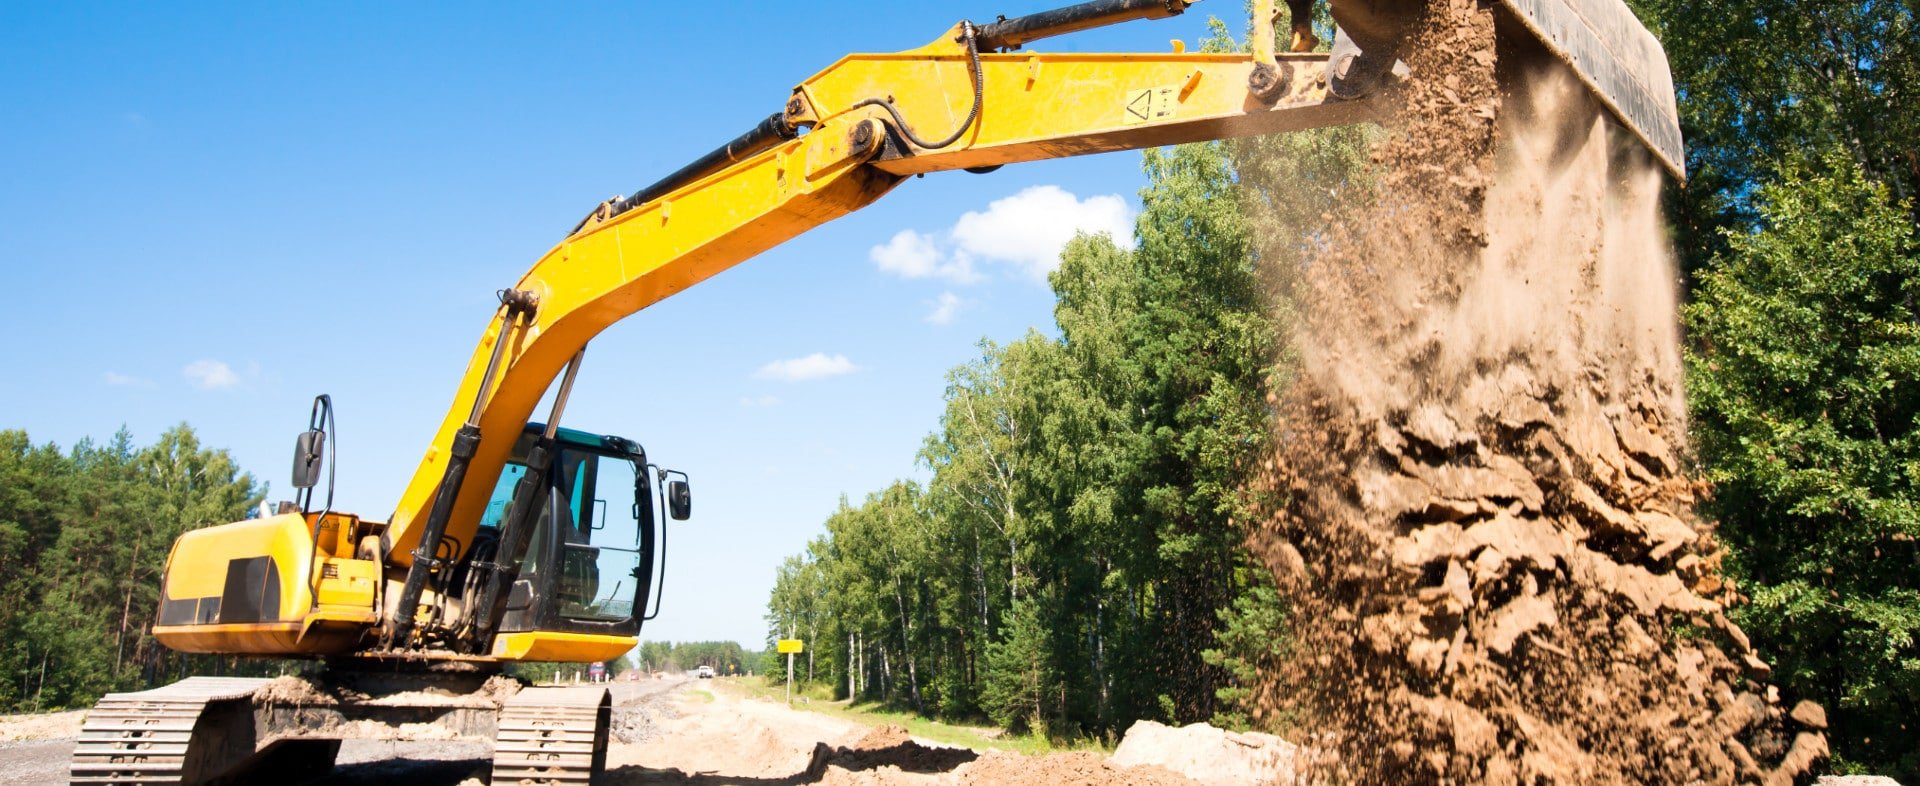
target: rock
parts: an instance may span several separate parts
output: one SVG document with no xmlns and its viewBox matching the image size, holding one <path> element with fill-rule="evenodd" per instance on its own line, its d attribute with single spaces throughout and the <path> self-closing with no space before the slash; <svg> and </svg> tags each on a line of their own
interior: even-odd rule
<svg viewBox="0 0 1920 786">
<path fill-rule="evenodd" d="M 1673 516 L 1663 512 L 1649 510 L 1638 513 L 1633 517 L 1654 547 L 1649 554 L 1650 558 L 1657 560 L 1663 559 L 1677 550 L 1694 542 L 1697 536 L 1693 529 Z"/>
<path fill-rule="evenodd" d="M 1568 495 L 1567 501 L 1569 509 L 1583 524 L 1601 534 L 1639 538 L 1645 534 L 1635 518 L 1617 509 L 1587 484 L 1571 479 L 1566 484 Z"/>
<path fill-rule="evenodd" d="M 1793 783 L 1792 774 L 1807 772 L 1813 764 L 1828 757 L 1830 752 L 1825 736 L 1812 732 L 1800 732 L 1795 738 L 1791 748 L 1783 758 L 1775 775 L 1787 774 L 1786 783 Z"/>
<path fill-rule="evenodd" d="M 1415 530 L 1409 537 L 1403 538 L 1394 543 L 1393 557 L 1396 563 L 1408 568 L 1422 569 L 1428 564 L 1459 556 L 1455 553 L 1460 541 L 1461 528 L 1456 524 L 1444 523 Z"/>
<path fill-rule="evenodd" d="M 1470 443 L 1474 438 L 1471 433 L 1462 432 L 1458 425 L 1442 408 L 1431 403 L 1421 405 L 1408 415 L 1404 433 L 1442 450 L 1449 450 L 1457 446 Z"/>
<path fill-rule="evenodd" d="M 1552 571 L 1558 568 L 1567 547 L 1551 524 L 1540 519 L 1522 518 L 1502 512 L 1491 519 L 1476 524 L 1461 537 L 1462 545 L 1458 551 L 1469 554 L 1482 549 L 1498 549 L 1497 559 L 1525 562 L 1537 570 Z M 1480 565 L 1476 562 L 1482 570 L 1493 570 L 1497 566 L 1490 564 Z"/>
<path fill-rule="evenodd" d="M 1886 776 L 1858 775 L 1843 776 L 1833 775 L 1820 776 L 1815 782 L 1815 786 L 1902 786 L 1894 779 Z"/>
<path fill-rule="evenodd" d="M 1435 494 L 1424 482 L 1396 473 L 1384 473 L 1372 471 L 1355 472 L 1355 479 L 1362 503 L 1366 508 L 1377 511 L 1390 518 L 1398 518 L 1407 514 L 1424 511 Z"/>
<path fill-rule="evenodd" d="M 1297 747 L 1277 736 L 1260 733 L 1231 733 L 1204 723 L 1173 727 L 1143 719 L 1130 727 L 1109 760 L 1116 766 L 1158 765 L 1209 786 L 1258 783 L 1287 783 L 1293 780 Z"/>
<path fill-rule="evenodd" d="M 1795 705 L 1789 715 L 1794 720 L 1812 729 L 1826 729 L 1828 724 L 1824 708 L 1820 705 L 1810 700 L 1802 700 Z"/>
<path fill-rule="evenodd" d="M 1638 659 L 1647 657 L 1658 650 L 1658 644 L 1632 616 L 1621 616 L 1614 627 L 1624 654 L 1631 658 Z"/>
<path fill-rule="evenodd" d="M 1726 618 L 1723 614 L 1715 614 L 1714 619 L 1715 624 L 1737 645 L 1739 652 L 1749 652 L 1752 648 L 1749 638 L 1739 626 Z"/>
<path fill-rule="evenodd" d="M 1520 636 L 1542 627 L 1550 627 L 1558 623 L 1558 616 L 1550 600 L 1537 594 L 1516 599 L 1496 612 L 1491 632 L 1486 639 L 1487 648 L 1495 652 L 1508 655 Z"/>
<path fill-rule="evenodd" d="M 1772 674 L 1772 667 L 1750 652 L 1744 655 L 1742 659 L 1744 667 L 1749 675 L 1758 680 L 1764 680 Z"/>
</svg>

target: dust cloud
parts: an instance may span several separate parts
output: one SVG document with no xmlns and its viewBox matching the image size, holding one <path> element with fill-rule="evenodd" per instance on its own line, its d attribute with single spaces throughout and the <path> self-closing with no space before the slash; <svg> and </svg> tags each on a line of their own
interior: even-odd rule
<svg viewBox="0 0 1920 786">
<path fill-rule="evenodd" d="M 1298 315 L 1289 341 L 1299 360 L 1292 384 L 1278 400 L 1277 452 L 1260 486 L 1271 503 L 1250 541 L 1293 605 L 1294 647 L 1289 668 L 1260 687 L 1262 712 L 1302 732 L 1318 779 L 1340 782 L 1629 783 L 1789 783 L 1827 752 L 1818 706 L 1785 707 L 1743 633 L 1722 614 L 1733 593 L 1717 575 L 1717 545 L 1692 510 L 1698 488 L 1688 475 L 1675 267 L 1659 211 L 1662 170 L 1557 61 L 1522 51 L 1496 63 L 1494 12 L 1471 0 L 1430 0 L 1425 20 L 1403 54 L 1413 77 L 1388 97 L 1395 119 L 1371 156 L 1378 167 L 1371 196 L 1331 221 L 1312 259 L 1286 278 Z"/>
</svg>

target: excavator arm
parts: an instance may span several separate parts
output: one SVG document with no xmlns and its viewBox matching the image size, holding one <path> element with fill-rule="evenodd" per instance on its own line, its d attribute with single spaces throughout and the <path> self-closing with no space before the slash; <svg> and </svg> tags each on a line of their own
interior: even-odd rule
<svg viewBox="0 0 1920 786">
<path fill-rule="evenodd" d="M 430 544 L 446 534 L 465 542 L 515 439 L 554 378 L 590 340 L 613 323 L 789 239 L 882 198 L 909 175 L 1360 122 L 1372 116 L 1368 102 L 1331 99 L 1322 78 L 1326 55 L 1218 53 L 1115 54 L 990 52 L 987 45 L 1008 46 L 1005 23 L 979 28 L 963 22 L 922 48 L 897 53 L 848 55 L 795 88 L 783 111 L 655 187 L 604 204 L 524 274 L 482 336 L 447 414 L 388 526 L 388 560 L 408 565 L 424 534 Z M 480 434 L 444 523 L 432 521 L 462 429 L 472 423 Z M 1139 7 L 1146 12 L 1185 8 L 1182 0 L 1087 4 Z M 1046 27 L 1028 27 L 1017 40 L 1028 40 Z"/>
</svg>

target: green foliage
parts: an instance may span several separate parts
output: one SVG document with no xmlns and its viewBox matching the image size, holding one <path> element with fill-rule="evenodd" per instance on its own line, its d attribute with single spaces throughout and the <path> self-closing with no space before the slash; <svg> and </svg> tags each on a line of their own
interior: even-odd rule
<svg viewBox="0 0 1920 786">
<path fill-rule="evenodd" d="M 622 668 L 636 668 L 644 672 L 673 672 L 693 670 L 703 666 L 711 667 L 718 675 L 739 675 L 761 667 L 761 654 L 745 650 L 739 643 L 730 641 L 671 642 L 666 641 L 646 641 L 627 657 L 636 660 L 634 664 Z M 609 663 L 610 672 L 614 671 L 614 664 Z"/>
<path fill-rule="evenodd" d="M 107 691 L 149 688 L 188 674 L 269 674 L 289 668 L 280 662 L 179 655 L 158 645 L 150 633 L 158 601 L 160 577 L 172 541 L 187 530 L 242 519 L 263 497 L 250 475 L 240 472 L 226 451 L 202 448 L 191 429 L 182 424 L 163 433 L 154 444 L 137 449 L 124 429 L 105 445 L 83 441 L 64 454 L 52 444 L 35 446 L 22 431 L 0 431 L 0 591 L 10 600 L 0 610 L 0 709 L 41 709 L 88 705 Z"/>
<path fill-rule="evenodd" d="M 1770 179 L 1776 163 L 1794 155 L 1835 148 L 1901 200 L 1912 198 L 1920 181 L 1920 158 L 1912 141 L 1920 136 L 1920 112 L 1912 111 L 1912 97 L 1920 91 L 1920 28 L 1916 28 L 1916 5 L 1910 0 L 1871 0 L 1853 3 L 1770 0 L 1633 0 L 1636 8 L 1665 44 L 1678 92 L 1683 134 L 1687 138 L 1690 182 L 1669 201 L 1684 262 L 1690 271 L 1728 250 L 1721 229 L 1748 232 L 1762 221 L 1753 201 L 1757 186 Z M 1909 221 L 1919 217 L 1908 204 Z"/>
<path fill-rule="evenodd" d="M 1910 781 L 1920 777 L 1920 761 L 1910 743 L 1920 725 L 1920 659 L 1913 641 L 1920 617 L 1915 575 L 1914 328 L 1915 187 L 1920 186 L 1920 118 L 1909 99 L 1920 87 L 1920 36 L 1913 2 L 1789 3 L 1771 0 L 1630 0 L 1666 45 L 1688 148 L 1689 182 L 1668 200 L 1684 268 L 1693 278 L 1689 385 L 1702 467 L 1719 490 L 1705 510 L 1716 517 L 1730 551 L 1729 574 L 1753 599 L 1737 612 L 1787 688 L 1824 702 L 1835 725 L 1830 736 L 1840 768 L 1875 767 Z"/>
<path fill-rule="evenodd" d="M 1055 696 L 1061 679 L 1052 663 L 1048 630 L 1041 618 L 1039 600 L 1030 597 L 1015 602 L 1005 613 L 1002 625 L 1003 638 L 988 645 L 987 670 L 981 702 L 996 724 L 1013 731 L 1033 730 L 1044 735 L 1051 726 L 1058 724 L 1061 708 Z"/>
<path fill-rule="evenodd" d="M 1753 602 L 1737 610 L 1788 688 L 1825 703 L 1833 722 L 1832 741 L 1841 761 L 1877 768 L 1910 781 L 1920 777 L 1920 755 L 1910 743 L 1920 729 L 1920 539 L 1920 314 L 1920 247 L 1907 204 L 1892 202 L 1886 187 L 1868 176 L 1844 150 L 1791 158 L 1753 197 L 1759 230 L 1727 233 L 1726 247 L 1703 271 L 1685 319 L 1698 348 L 1688 358 L 1695 435 L 1716 496 L 1706 509 L 1718 519 L 1733 573 Z"/>
<path fill-rule="evenodd" d="M 1256 726 L 1251 709 L 1256 699 L 1255 688 L 1260 682 L 1260 675 L 1276 673 L 1283 665 L 1288 650 L 1287 607 L 1264 567 L 1243 568 L 1242 573 L 1247 589 L 1233 600 L 1232 606 L 1219 611 L 1218 647 L 1203 651 L 1202 658 L 1210 665 L 1226 669 L 1232 679 L 1215 691 L 1222 705 L 1211 720 L 1214 725 L 1232 729 L 1248 729 Z M 1266 717 L 1259 726 L 1264 731 L 1280 731 L 1278 718 Z"/>
</svg>

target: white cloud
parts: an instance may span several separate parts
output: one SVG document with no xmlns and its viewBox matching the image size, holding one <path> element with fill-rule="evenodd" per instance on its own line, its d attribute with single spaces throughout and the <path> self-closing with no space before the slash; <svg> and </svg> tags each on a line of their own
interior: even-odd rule
<svg viewBox="0 0 1920 786">
<path fill-rule="evenodd" d="M 760 395 L 762 396 L 740 397 L 739 402 L 740 406 L 748 408 L 764 408 L 774 406 L 780 403 L 780 399 L 771 395 Z"/>
<path fill-rule="evenodd" d="M 881 270 L 909 279 L 936 277 L 967 284 L 978 279 L 968 259 L 948 255 L 943 253 L 932 236 L 907 229 L 896 233 L 886 244 L 872 247 L 868 256 Z"/>
<path fill-rule="evenodd" d="M 1077 232 L 1108 233 L 1121 248 L 1133 248 L 1134 210 L 1120 195 L 1091 196 L 1083 200 L 1055 185 L 1044 185 L 1026 188 L 1012 196 L 993 201 L 984 212 L 966 212 L 956 222 L 950 234 L 954 242 L 965 255 L 1015 264 L 1034 277 L 1043 277 L 1058 266 L 1060 252 Z"/>
<path fill-rule="evenodd" d="M 934 310 L 926 317 L 926 321 L 935 324 L 950 324 L 954 319 L 963 303 L 959 297 L 951 292 L 942 292 L 934 302 Z"/>
<path fill-rule="evenodd" d="M 764 365 L 753 374 L 755 378 L 794 382 L 818 379 L 850 373 L 859 370 L 847 357 L 838 354 L 830 356 L 823 353 L 814 353 L 803 357 L 776 361 Z"/>
<path fill-rule="evenodd" d="M 229 388 L 238 385 L 240 381 L 239 375 L 224 362 L 208 359 L 202 359 L 190 363 L 182 369 L 182 374 L 195 386 L 205 390 Z"/>
<path fill-rule="evenodd" d="M 967 211 L 941 238 L 909 229 L 898 232 L 885 244 L 872 247 L 868 256 L 882 270 L 908 279 L 941 278 L 961 284 L 978 282 L 982 277 L 975 269 L 975 262 L 994 262 L 1011 265 L 1038 280 L 1057 267 L 1063 246 L 1079 232 L 1110 234 L 1119 247 L 1132 249 L 1135 213 L 1129 202 L 1117 194 L 1081 198 L 1055 185 L 1032 186 L 989 204 L 985 211 Z"/>
<path fill-rule="evenodd" d="M 149 380 L 139 377 L 121 374 L 113 371 L 106 371 L 103 376 L 106 383 L 113 386 L 151 387 L 153 383 Z"/>
</svg>

